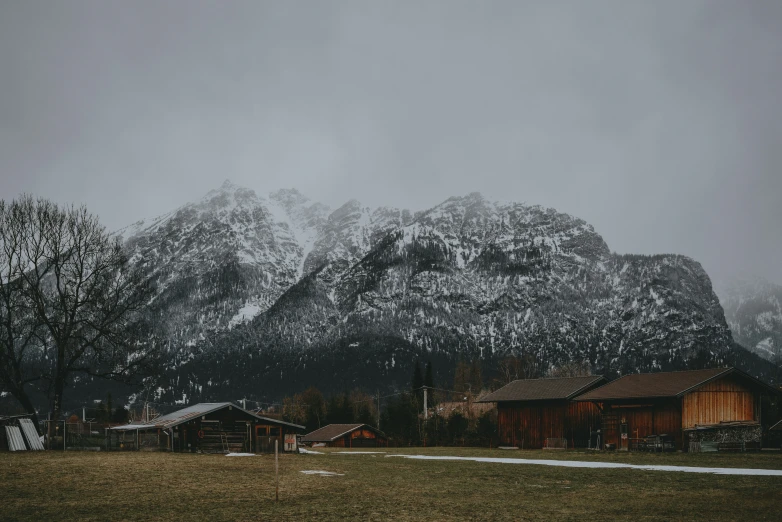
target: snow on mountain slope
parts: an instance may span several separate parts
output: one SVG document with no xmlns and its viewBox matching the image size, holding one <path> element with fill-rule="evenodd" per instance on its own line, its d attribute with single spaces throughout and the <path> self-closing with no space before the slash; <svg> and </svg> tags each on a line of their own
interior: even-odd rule
<svg viewBox="0 0 782 522">
<path fill-rule="evenodd" d="M 386 234 L 410 222 L 411 216 L 409 211 L 385 207 L 374 209 L 363 207 L 357 200 L 351 200 L 329 215 L 306 260 L 304 272 L 308 273 L 324 265 L 326 270 L 321 274 L 322 278 L 335 282 L 339 275 L 362 258 Z"/>
<path fill-rule="evenodd" d="M 726 319 L 736 341 L 765 359 L 777 362 L 782 358 L 782 287 L 759 278 L 737 279 L 730 282 L 720 291 L 721 302 L 725 312 Z"/>
<path fill-rule="evenodd" d="M 492 361 L 511 355 L 524 357 L 540 373 L 570 360 L 587 361 L 595 372 L 611 374 L 648 370 L 674 370 L 725 363 L 733 341 L 708 276 L 697 262 L 678 255 L 640 256 L 612 254 L 602 237 L 584 220 L 538 206 L 488 201 L 477 193 L 450 198 L 429 210 L 415 214 L 394 208 L 366 208 L 354 199 L 333 211 L 293 190 L 278 191 L 265 198 L 229 183 L 200 200 L 136 228 L 126 245 L 159 286 L 150 310 L 173 355 L 163 388 L 205 400 L 218 394 L 248 392 L 244 384 L 261 381 L 270 390 L 300 384 L 368 386 L 409 375 L 407 365 L 417 357 L 435 358 L 444 369 L 462 357 Z"/>
<path fill-rule="evenodd" d="M 152 309 L 166 317 L 166 335 L 174 337 L 179 344 L 190 345 L 202 338 L 206 331 L 230 328 L 249 321 L 272 305 L 283 293 L 312 270 L 324 268 L 323 273 L 334 277 L 360 259 L 384 233 L 410 220 L 410 212 L 387 208 L 371 209 L 352 201 L 333 212 L 325 205 L 311 200 L 294 189 L 277 191 L 266 197 L 260 196 L 253 191 L 226 181 L 221 187 L 208 193 L 200 200 L 153 219 L 138 222 L 117 232 L 124 240 L 133 261 L 146 268 L 158 290 Z"/>
<path fill-rule="evenodd" d="M 478 193 L 462 198 L 453 198 L 416 218 L 412 224 L 395 233 L 344 275 L 338 292 L 340 309 L 348 322 L 363 331 L 397 331 L 399 336 L 429 351 L 448 350 L 455 345 L 483 356 L 526 352 L 549 364 L 560 364 L 573 358 L 589 361 L 593 366 L 610 370 L 677 368 L 706 349 L 712 357 L 719 357 L 730 345 L 730 335 L 708 277 L 699 264 L 682 256 L 612 256 L 601 237 L 585 222 L 549 209 L 486 202 Z"/>
<path fill-rule="evenodd" d="M 318 214 L 325 214 L 328 210 L 311 204 L 303 197 L 260 197 L 255 192 L 226 181 L 220 188 L 209 192 L 198 202 L 187 204 L 172 212 L 146 223 L 141 222 L 121 232 L 132 259 L 145 268 L 157 287 L 157 295 L 152 304 L 154 309 L 167 317 L 167 334 L 182 342 L 197 340 L 205 329 L 227 327 L 249 319 L 266 309 L 288 288 L 300 278 L 304 251 L 299 238 L 317 234 Z"/>
</svg>

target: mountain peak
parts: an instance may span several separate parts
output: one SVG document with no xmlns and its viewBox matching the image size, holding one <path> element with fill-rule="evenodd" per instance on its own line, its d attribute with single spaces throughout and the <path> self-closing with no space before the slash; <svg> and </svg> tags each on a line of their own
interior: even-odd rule
<svg viewBox="0 0 782 522">
<path fill-rule="evenodd" d="M 218 190 L 222 192 L 234 192 L 240 189 L 245 188 L 238 185 L 229 179 L 225 179 L 221 185 Z"/>
</svg>

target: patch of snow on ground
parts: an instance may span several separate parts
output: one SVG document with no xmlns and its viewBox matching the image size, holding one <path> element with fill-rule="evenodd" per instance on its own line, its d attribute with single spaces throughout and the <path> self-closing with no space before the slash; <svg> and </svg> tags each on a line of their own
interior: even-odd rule
<svg viewBox="0 0 782 522">
<path fill-rule="evenodd" d="M 559 467 L 586 468 L 606 468 L 637 469 L 649 471 L 662 471 L 696 473 L 707 473 L 723 475 L 782 476 L 782 470 L 734 468 L 691 467 L 687 466 L 651 465 L 638 465 L 618 463 L 577 461 L 506 458 L 471 457 L 439 456 L 411 455 L 386 455 L 386 457 L 398 457 L 422 460 L 474 461 L 479 462 L 514 464 L 522 464 L 543 465 Z"/>
<path fill-rule="evenodd" d="M 301 470 L 300 472 L 304 474 L 311 475 L 334 476 L 344 476 L 344 474 L 333 472 L 321 470 Z"/>
<path fill-rule="evenodd" d="M 256 454 L 248 453 L 229 453 L 224 456 L 231 457 L 239 457 L 256 456 Z"/>
<path fill-rule="evenodd" d="M 312 451 L 302 447 L 299 447 L 299 453 L 304 454 L 311 454 L 322 455 L 323 453 L 324 452 Z"/>
<path fill-rule="evenodd" d="M 385 451 L 336 451 L 333 453 L 341 453 L 347 455 L 376 455 L 379 453 L 385 453 Z"/>
</svg>

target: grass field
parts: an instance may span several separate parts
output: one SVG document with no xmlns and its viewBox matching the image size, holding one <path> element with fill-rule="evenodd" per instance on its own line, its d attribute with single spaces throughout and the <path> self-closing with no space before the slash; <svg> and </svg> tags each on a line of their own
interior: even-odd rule
<svg viewBox="0 0 782 522">
<path fill-rule="evenodd" d="M 0 520 L 146 520 L 339 520 L 358 517 L 370 520 L 782 520 L 782 477 L 730 476 L 621 469 L 581 469 L 471 462 L 423 461 L 374 455 L 343 455 L 328 449 L 321 455 L 281 455 L 280 460 L 280 502 L 274 502 L 274 456 L 252 457 L 157 453 L 94 453 L 88 452 L 0 453 Z M 782 469 L 782 454 L 666 454 L 512 451 L 464 448 L 388 448 L 388 454 L 411 454 L 588 460 L 646 464 Z M 340 476 L 304 475 L 301 470 L 323 470 L 344 474 Z"/>
</svg>

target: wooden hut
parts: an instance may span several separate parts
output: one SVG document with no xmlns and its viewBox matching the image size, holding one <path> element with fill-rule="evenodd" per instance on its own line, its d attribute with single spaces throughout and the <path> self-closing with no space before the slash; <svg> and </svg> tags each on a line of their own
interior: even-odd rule
<svg viewBox="0 0 782 522">
<path fill-rule="evenodd" d="M 779 393 L 776 389 L 734 368 L 718 368 L 701 370 L 627 375 L 598 388 L 577 396 L 574 401 L 594 403 L 601 411 L 601 433 L 603 448 L 607 444 L 614 448 L 624 450 L 648 447 L 648 440 L 655 436 L 670 440 L 670 449 L 690 448 L 690 442 L 694 442 L 693 449 L 698 449 L 698 442 L 709 432 L 720 431 L 722 439 L 739 439 L 760 444 L 760 411 L 761 395 L 774 395 Z M 727 433 L 742 434 L 731 437 Z M 735 443 L 742 441 L 730 440 Z"/>
<path fill-rule="evenodd" d="M 533 379 L 516 380 L 482 398 L 479 402 L 496 402 L 498 413 L 498 433 L 501 444 L 537 449 L 548 447 L 587 447 L 590 439 L 590 433 L 599 427 L 600 420 L 598 408 L 590 403 L 578 403 L 571 401 L 573 397 L 599 386 L 605 382 L 605 378 L 600 376 Z"/>
<path fill-rule="evenodd" d="M 331 447 L 357 448 L 378 447 L 387 446 L 387 439 L 384 433 L 377 429 L 367 424 L 330 424 L 314 431 L 304 436 L 301 440 L 302 443 L 321 443 Z"/>
<path fill-rule="evenodd" d="M 212 453 L 247 452 L 274 452 L 274 441 L 278 440 L 279 451 L 283 451 L 285 435 L 302 433 L 305 427 L 257 415 L 231 403 L 224 403 L 199 403 L 157 418 L 147 423 L 116 426 L 108 430 L 109 442 L 109 449 L 145 450 L 159 450 Z"/>
</svg>

